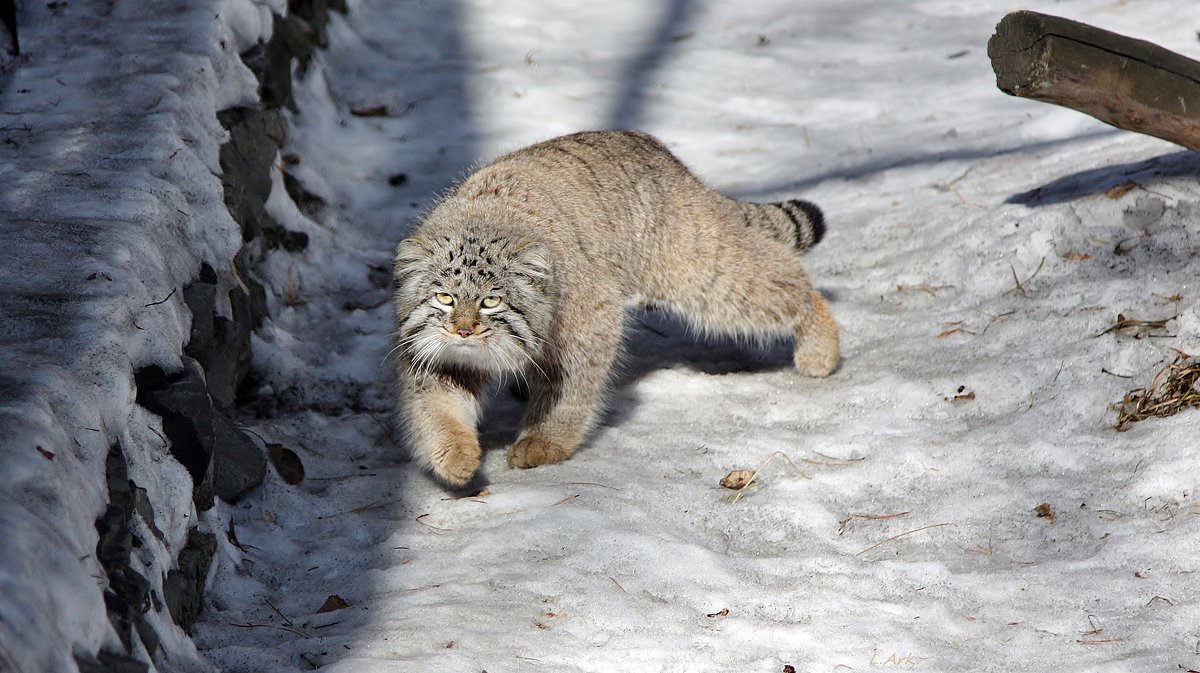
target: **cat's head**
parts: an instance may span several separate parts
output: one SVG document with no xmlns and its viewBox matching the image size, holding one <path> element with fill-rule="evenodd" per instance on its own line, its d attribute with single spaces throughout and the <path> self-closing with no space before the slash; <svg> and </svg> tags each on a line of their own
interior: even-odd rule
<svg viewBox="0 0 1200 673">
<path fill-rule="evenodd" d="M 556 301 L 552 253 L 544 243 L 468 233 L 420 234 L 399 243 L 395 256 L 397 347 L 411 368 L 428 371 L 444 367 L 463 368 L 488 373 L 518 372 L 535 367 L 547 341 Z"/>
</svg>

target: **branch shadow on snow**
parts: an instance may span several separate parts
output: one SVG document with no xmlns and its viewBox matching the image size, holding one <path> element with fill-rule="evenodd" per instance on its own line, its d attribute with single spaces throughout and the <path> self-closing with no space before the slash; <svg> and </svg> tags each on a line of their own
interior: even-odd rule
<svg viewBox="0 0 1200 673">
<path fill-rule="evenodd" d="M 1125 164 L 1106 166 L 1085 170 L 1058 178 L 1028 191 L 1012 195 L 1005 202 L 1035 207 L 1057 204 L 1107 192 L 1111 189 L 1132 182 L 1145 186 L 1166 178 L 1188 176 L 1200 176 L 1200 153 L 1185 150 Z"/>
<path fill-rule="evenodd" d="M 614 97 L 615 102 L 608 118 L 608 127 L 615 129 L 637 129 L 645 122 L 646 94 L 650 90 L 653 76 L 664 64 L 676 45 L 684 39 L 700 4 L 699 0 L 667 0 L 664 13 L 654 32 L 634 58 L 629 61 L 621 78 L 620 89 Z"/>
<path fill-rule="evenodd" d="M 1021 155 L 1117 134 L 1120 130 L 1102 130 L 1065 138 L 1033 142 L 1002 148 L 973 148 L 951 149 L 920 154 L 901 149 L 884 153 L 871 160 L 854 165 L 834 168 L 803 178 L 766 185 L 750 190 L 740 190 L 730 195 L 737 198 L 752 200 L 765 197 L 774 197 L 782 193 L 799 192 L 829 180 L 855 181 L 891 170 L 960 161 L 973 161 L 1013 155 Z"/>
</svg>

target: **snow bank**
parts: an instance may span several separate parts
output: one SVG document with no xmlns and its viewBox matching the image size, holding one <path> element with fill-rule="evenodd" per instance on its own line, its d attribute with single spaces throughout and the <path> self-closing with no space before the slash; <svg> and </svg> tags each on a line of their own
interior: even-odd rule
<svg viewBox="0 0 1200 673">
<path fill-rule="evenodd" d="M 124 651 L 145 660 L 142 640 L 109 623 L 105 595 L 120 580 L 106 576 L 106 559 L 97 557 L 97 520 L 105 514 L 114 472 L 125 471 L 142 491 L 135 496 L 145 509 L 128 521 L 133 536 L 117 544 L 118 553 L 130 554 L 125 582 L 147 581 L 153 604 L 145 618 L 162 642 L 167 670 L 202 667 L 191 644 L 165 612 L 162 584 L 196 519 L 190 476 L 168 451 L 159 419 L 135 404 L 134 371 L 152 364 L 176 372 L 192 321 L 181 293 L 204 263 L 219 271 L 222 298 L 234 284 L 229 267 L 242 244 L 242 233 L 225 208 L 217 153 L 227 134 L 217 121 L 216 110 L 255 103 L 257 82 L 238 57 L 237 47 L 269 35 L 269 24 L 249 25 L 237 18 L 246 13 L 262 16 L 265 6 L 245 0 L 223 2 L 77 3 L 25 3 L 19 14 L 22 57 L 4 78 L 0 106 L 0 220 L 4 244 L 0 249 L 0 361 L 5 363 L 0 383 L 0 669 L 18 671 L 73 671 L 81 663 Z M 228 301 L 218 300 L 218 310 L 229 315 Z"/>
</svg>

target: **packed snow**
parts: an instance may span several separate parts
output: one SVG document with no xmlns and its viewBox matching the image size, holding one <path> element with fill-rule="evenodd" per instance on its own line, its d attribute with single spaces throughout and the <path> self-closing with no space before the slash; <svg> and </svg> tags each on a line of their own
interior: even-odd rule
<svg viewBox="0 0 1200 673">
<path fill-rule="evenodd" d="M 1200 420 L 1192 410 L 1116 432 L 1113 405 L 1182 352 L 1200 352 L 1197 155 L 1155 139 L 1113 129 L 1081 114 L 999 93 L 984 49 L 997 21 L 1015 6 L 996 0 L 671 2 L 405 2 L 355 0 L 330 26 L 331 44 L 299 78 L 289 144 L 279 162 L 328 206 L 298 209 L 277 179 L 269 210 L 286 227 L 309 234 L 303 253 L 274 252 L 262 270 L 273 317 L 256 335 L 253 357 L 261 386 L 240 422 L 265 441 L 297 452 L 306 478 L 291 485 L 274 472 L 246 499 L 202 515 L 221 541 L 194 654 L 177 632 L 162 670 L 277 671 L 820 671 L 853 670 L 1151 671 L 1200 669 L 1200 594 L 1193 579 L 1200 526 L 1192 448 Z M 788 344 L 766 349 L 698 339 L 658 313 L 631 314 L 626 360 L 603 424 L 569 462 L 519 472 L 504 465 L 522 406 L 509 388 L 496 389 L 481 430 L 488 451 L 473 493 L 449 492 L 412 464 L 392 423 L 390 250 L 444 189 L 473 165 L 530 142 L 584 128 L 635 127 L 656 134 L 713 187 L 747 200 L 811 199 L 826 211 L 830 232 L 805 263 L 842 327 L 843 363 L 828 380 L 804 379 L 791 370 Z M 167 295 L 200 261 L 227 260 L 239 241 L 219 206 L 214 111 L 247 95 L 247 73 L 228 58 L 269 30 L 265 4 L 246 1 L 199 9 L 176 37 L 193 51 L 163 56 L 137 38 L 161 27 L 153 13 L 115 2 L 120 19 L 92 40 L 136 49 L 128 67 L 177 74 L 169 101 L 143 100 L 103 78 L 52 81 L 61 64 L 15 71 L 32 84 L 17 118 L 6 93 L 6 125 L 17 128 L 67 113 L 115 119 L 109 136 L 25 139 L 22 153 L 5 149 L 14 181 L 33 165 L 55 164 L 57 179 L 4 201 L 5 212 L 94 212 L 120 222 L 159 212 L 136 192 L 164 178 L 156 198 L 197 214 L 191 248 L 165 234 L 122 228 L 118 255 L 94 263 L 120 284 L 88 310 L 111 316 L 102 329 L 20 351 L 54 405 L 17 407 L 3 433 L 68 446 L 54 462 L 37 453 L 5 461 L 0 557 L 31 559 L 0 571 L 0 642 L 25 642 L 40 628 L 53 643 L 113 643 L 101 603 L 86 601 L 97 511 L 108 435 L 70 446 L 68 433 L 95 420 L 105 433 L 154 427 L 124 379 L 98 389 L 75 372 L 125 369 L 175 359 L 187 322 L 178 300 L 155 318 L 138 309 Z M 1186 1 L 1036 0 L 1024 4 L 1200 56 Z M 175 510 L 158 513 L 175 539 L 194 518 L 181 467 L 149 450 L 134 454 L 131 474 Z M 61 200 L 78 176 L 67 156 L 114 190 L 108 201 Z M 23 670 L 69 669 L 69 650 L 7 654 Z M 737 502 L 717 483 L 732 470 L 763 468 Z M 1164 324 L 1114 331 L 1119 316 Z M 192 139 L 181 164 L 167 162 L 183 134 Z M 140 173 L 106 156 L 159 162 Z M 5 245 L 37 252 L 36 241 L 8 236 Z M 98 73 L 81 49 L 73 73 Z M 71 91 L 108 91 L 96 101 Z M 76 14 L 79 36 L 94 25 Z"/>
<path fill-rule="evenodd" d="M 273 317 L 254 344 L 267 415 L 244 419 L 255 433 L 298 452 L 309 476 L 294 487 L 273 476 L 254 498 L 220 511 L 242 548 L 226 544 L 196 643 L 224 671 L 619 671 L 1047 670 L 1142 671 L 1200 667 L 1195 548 L 1200 539 L 1193 446 L 1200 418 L 1190 412 L 1115 432 L 1112 405 L 1182 351 L 1199 348 L 1196 157 L 1164 142 L 1113 129 L 1076 112 L 1006 97 L 996 89 L 984 45 L 1011 5 L 998 0 L 606 3 L 534 2 L 395 3 L 362 1 L 331 27 L 332 46 L 302 79 L 289 151 L 300 160 L 295 172 L 330 208 L 310 219 L 281 198 L 275 215 L 312 237 L 306 253 L 272 258 Z M 524 471 L 506 468 L 504 450 L 516 431 L 522 405 L 507 388 L 497 390 L 484 423 L 483 494 L 450 493 L 409 462 L 390 420 L 388 264 L 391 249 L 441 190 L 483 159 L 562 132 L 615 126 L 638 127 L 657 135 L 716 189 L 750 200 L 808 197 L 827 210 L 830 233 L 806 262 L 843 328 L 844 362 L 828 380 L 803 379 L 790 369 L 788 345 L 765 350 L 701 341 L 657 314 L 631 315 L 628 356 L 603 427 L 566 463 Z M 1189 4 L 1080 0 L 1026 4 L 1197 55 L 1195 26 L 1179 21 Z M 735 505 L 717 482 L 731 470 L 754 468 L 777 456 Z M 1106 333 L 1118 316 L 1171 320 L 1149 334 Z M 330 595 L 348 606 L 321 611 Z M 387 117 L 355 115 L 382 105 Z"/>
<path fill-rule="evenodd" d="M 331 206 L 311 219 L 280 198 L 274 214 L 312 237 L 306 254 L 272 258 L 273 318 L 254 345 L 268 414 L 245 420 L 254 432 L 298 452 L 309 476 L 295 487 L 274 477 L 242 505 L 220 509 L 242 546 L 225 545 L 197 645 L 221 670 L 433 671 L 758 671 L 899 668 L 918 670 L 1162 670 L 1200 666 L 1195 554 L 1200 535 L 1191 449 L 1199 420 L 1190 412 L 1116 433 L 1111 406 L 1175 355 L 1198 347 L 1195 156 L 1160 141 L 1112 129 L 1078 113 L 1005 97 L 995 88 L 984 46 L 1008 6 L 1001 2 L 642 3 L 358 3 L 332 26 L 332 45 L 301 82 L 290 147 L 305 185 Z M 388 263 L 391 249 L 435 197 L 474 163 L 533 141 L 574 130 L 630 125 L 656 134 L 715 188 L 750 199 L 810 198 L 827 210 L 831 233 L 807 260 L 843 329 L 844 363 L 829 380 L 807 380 L 790 371 L 787 345 L 765 351 L 697 340 L 654 313 L 631 316 L 628 360 L 603 427 L 564 464 L 524 471 L 507 469 L 503 449 L 515 432 L 521 402 L 498 389 L 485 420 L 484 494 L 450 494 L 409 462 L 390 421 Z M 1180 24 L 1183 4 L 1080 1 L 1028 4 L 1196 55 L 1194 26 Z M 780 451 L 805 474 L 777 457 L 735 505 L 716 484 L 730 470 L 756 468 Z M 1171 321 L 1145 338 L 1108 331 L 1119 315 Z M 330 595 L 349 606 L 320 612 Z M 381 105 L 386 117 L 353 114 Z"/>
</svg>

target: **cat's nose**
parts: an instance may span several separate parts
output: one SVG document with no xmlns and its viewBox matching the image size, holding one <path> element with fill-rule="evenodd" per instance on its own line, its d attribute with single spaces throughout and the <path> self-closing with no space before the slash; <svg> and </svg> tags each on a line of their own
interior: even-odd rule
<svg viewBox="0 0 1200 673">
<path fill-rule="evenodd" d="M 464 327 L 460 327 L 456 330 L 459 337 L 466 338 L 472 335 L 472 330 L 468 329 Z"/>
</svg>

